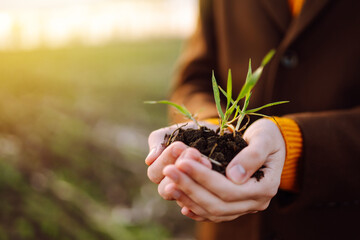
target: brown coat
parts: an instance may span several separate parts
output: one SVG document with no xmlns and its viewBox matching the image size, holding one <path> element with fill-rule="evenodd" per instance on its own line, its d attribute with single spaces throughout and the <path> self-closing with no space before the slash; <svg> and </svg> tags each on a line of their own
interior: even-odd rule
<svg viewBox="0 0 360 240">
<path fill-rule="evenodd" d="M 297 194 L 288 193 L 280 190 L 265 212 L 241 217 L 235 221 L 217 224 L 209 223 L 200 225 L 199 238 L 208 240 L 215 239 L 292 239 L 347 239 L 360 238 L 359 220 L 360 210 L 360 0 L 307 0 L 298 19 L 292 20 L 286 0 L 216 0 L 210 1 L 200 0 L 200 16 L 197 31 L 189 41 L 180 61 L 180 65 L 171 100 L 184 104 L 193 112 L 198 112 L 201 118 L 216 117 L 211 86 L 211 73 L 213 69 L 221 85 L 226 86 L 227 69 L 232 68 L 234 92 L 238 92 L 244 81 L 246 75 L 248 59 L 252 58 L 253 68 L 258 66 L 263 56 L 272 48 L 276 49 L 276 55 L 266 68 L 262 77 L 254 90 L 250 107 L 255 107 L 272 101 L 289 100 L 289 104 L 278 106 L 263 112 L 267 114 L 286 115 L 294 119 L 299 125 L 303 134 L 304 146 L 300 169 L 301 183 L 301 192 Z"/>
</svg>

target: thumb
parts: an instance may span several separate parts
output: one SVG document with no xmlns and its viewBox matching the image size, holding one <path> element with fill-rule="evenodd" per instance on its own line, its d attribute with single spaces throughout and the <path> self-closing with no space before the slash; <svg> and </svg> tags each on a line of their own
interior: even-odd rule
<svg viewBox="0 0 360 240">
<path fill-rule="evenodd" d="M 261 142 L 253 142 L 251 145 L 251 143 L 238 154 L 234 158 L 229 164 L 226 169 L 226 176 L 232 181 L 237 184 L 241 184 L 245 182 L 263 165 L 265 161 L 267 156 L 265 148 Z"/>
</svg>

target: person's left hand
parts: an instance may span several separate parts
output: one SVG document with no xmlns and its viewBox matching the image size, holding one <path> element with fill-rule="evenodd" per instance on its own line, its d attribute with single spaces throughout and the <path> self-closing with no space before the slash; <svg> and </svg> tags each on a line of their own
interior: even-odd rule
<svg viewBox="0 0 360 240">
<path fill-rule="evenodd" d="M 163 173 L 167 178 L 171 179 L 164 188 L 165 193 L 173 197 L 181 208 L 181 213 L 195 220 L 200 221 L 209 220 L 215 222 L 229 221 L 245 214 L 265 210 L 277 192 L 280 183 L 280 179 L 285 157 L 285 144 L 281 133 L 276 124 L 267 119 L 262 119 L 257 121 L 248 128 L 244 135 L 244 139 L 250 144 L 245 148 L 231 161 L 226 170 L 226 177 L 217 172 L 210 169 L 197 161 L 192 160 L 198 158 L 200 153 L 190 148 L 184 151 L 173 165 L 169 165 L 163 169 Z M 259 181 L 250 176 L 262 166 L 266 166 L 262 170 L 265 176 Z"/>
</svg>

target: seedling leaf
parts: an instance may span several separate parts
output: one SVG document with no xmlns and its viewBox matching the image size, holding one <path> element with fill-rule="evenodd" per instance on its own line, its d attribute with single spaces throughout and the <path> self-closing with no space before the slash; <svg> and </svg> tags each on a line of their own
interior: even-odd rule
<svg viewBox="0 0 360 240">
<path fill-rule="evenodd" d="M 226 93 L 227 101 L 227 108 L 229 108 L 232 98 L 232 77 L 231 70 L 230 68 L 228 72 L 227 87 L 227 95 Z"/>
<path fill-rule="evenodd" d="M 184 106 L 179 105 L 170 101 L 165 100 L 162 100 L 158 101 L 147 101 L 144 103 L 151 104 L 158 104 L 158 103 L 162 104 L 166 104 L 171 106 L 177 109 L 177 110 L 188 118 L 191 119 L 193 118 L 192 115 L 188 109 Z"/>
<path fill-rule="evenodd" d="M 287 103 L 290 101 L 280 101 L 276 102 L 270 103 L 254 109 L 248 110 L 247 109 L 246 113 L 253 113 L 263 109 L 269 107 L 282 104 Z"/>
<path fill-rule="evenodd" d="M 250 79 L 252 75 L 251 58 L 250 57 L 249 62 L 248 71 L 246 79 L 246 81 L 247 83 Z"/>
<path fill-rule="evenodd" d="M 271 60 L 275 53 L 276 52 L 275 49 L 272 49 L 272 51 L 271 49 L 263 59 L 261 65 L 263 67 Z"/>
<path fill-rule="evenodd" d="M 263 117 L 270 117 L 268 115 L 256 113 L 248 113 L 248 115 L 251 115 Z"/>
<path fill-rule="evenodd" d="M 224 119 L 224 115 L 221 107 L 220 99 L 220 95 L 218 85 L 215 78 L 214 71 L 212 73 L 212 84 L 214 96 L 215 101 L 218 113 L 221 119 Z"/>
</svg>

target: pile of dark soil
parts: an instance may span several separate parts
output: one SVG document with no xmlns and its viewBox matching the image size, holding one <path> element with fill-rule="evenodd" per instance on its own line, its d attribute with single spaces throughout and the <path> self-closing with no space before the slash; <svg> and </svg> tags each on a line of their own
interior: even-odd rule
<svg viewBox="0 0 360 240">
<path fill-rule="evenodd" d="M 248 145 L 242 137 L 240 133 L 236 133 L 235 138 L 232 133 L 226 133 L 221 136 L 216 132 L 212 130 L 205 127 L 201 127 L 198 129 L 194 129 L 190 128 L 188 129 L 179 128 L 173 132 L 171 136 L 167 135 L 164 140 L 165 147 L 176 141 L 180 141 L 191 147 L 198 149 L 202 154 L 210 158 L 215 160 L 221 164 L 221 166 L 217 165 L 212 162 L 212 169 L 225 175 L 225 171 L 227 166 L 232 159 L 244 148 Z M 264 176 L 264 172 L 260 169 L 264 167 L 261 167 L 258 171 L 254 173 L 252 177 L 256 178 L 258 182 Z"/>
</svg>

